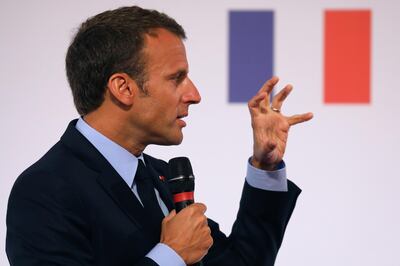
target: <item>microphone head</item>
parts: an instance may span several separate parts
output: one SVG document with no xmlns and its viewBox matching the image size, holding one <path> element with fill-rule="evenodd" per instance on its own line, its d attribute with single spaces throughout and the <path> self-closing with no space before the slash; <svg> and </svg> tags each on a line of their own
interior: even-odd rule
<svg viewBox="0 0 400 266">
<path fill-rule="evenodd" d="M 172 178 L 180 177 L 181 176 L 188 177 L 192 176 L 193 178 L 193 172 L 190 161 L 187 157 L 177 157 L 170 159 L 168 165 L 169 163 L 170 173 Z"/>
<path fill-rule="evenodd" d="M 167 179 L 170 189 L 173 194 L 184 192 L 194 192 L 194 177 L 193 172 L 190 161 L 187 157 L 177 157 L 169 160 L 169 165 L 170 175 Z"/>
</svg>

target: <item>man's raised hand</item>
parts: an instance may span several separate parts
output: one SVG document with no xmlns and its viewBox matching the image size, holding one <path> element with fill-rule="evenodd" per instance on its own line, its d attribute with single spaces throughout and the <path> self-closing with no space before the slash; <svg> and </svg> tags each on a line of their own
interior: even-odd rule
<svg viewBox="0 0 400 266">
<path fill-rule="evenodd" d="M 291 91 L 293 87 L 291 85 L 287 85 L 277 94 L 273 98 L 272 103 L 270 103 L 270 95 L 274 87 L 279 81 L 279 77 L 272 77 L 270 80 L 266 81 L 262 87 L 258 92 L 248 103 L 253 131 L 253 139 L 254 143 L 253 150 L 253 155 L 250 163 L 257 168 L 267 170 L 274 170 L 276 167 L 282 160 L 286 147 L 289 129 L 293 125 L 307 121 L 313 118 L 313 113 L 307 113 L 290 116 L 284 116 L 280 111 L 284 101 Z"/>
</svg>

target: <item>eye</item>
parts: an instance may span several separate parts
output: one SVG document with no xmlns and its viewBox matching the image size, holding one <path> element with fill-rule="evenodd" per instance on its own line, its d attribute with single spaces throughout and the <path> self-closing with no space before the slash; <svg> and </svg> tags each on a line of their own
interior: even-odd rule
<svg viewBox="0 0 400 266">
<path fill-rule="evenodd" d="M 171 76 L 171 80 L 173 81 L 177 84 L 181 83 L 185 78 L 187 74 L 187 73 L 183 71 L 179 71 L 179 72 Z"/>
</svg>

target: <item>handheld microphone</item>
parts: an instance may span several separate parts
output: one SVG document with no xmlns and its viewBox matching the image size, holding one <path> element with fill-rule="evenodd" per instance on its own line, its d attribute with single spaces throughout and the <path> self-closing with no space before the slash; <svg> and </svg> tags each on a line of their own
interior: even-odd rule
<svg viewBox="0 0 400 266">
<path fill-rule="evenodd" d="M 194 203 L 194 196 L 195 180 L 192 169 L 190 161 L 187 157 L 176 157 L 169 160 L 169 165 L 170 175 L 168 179 L 168 183 L 170 190 L 173 195 L 173 199 L 175 207 L 177 213 L 186 207 Z M 203 266 L 202 260 L 192 265 L 195 266 Z"/>
<path fill-rule="evenodd" d="M 173 200 L 175 204 L 176 212 L 180 212 L 184 208 L 194 203 L 194 177 L 192 168 L 189 159 L 186 157 L 177 157 L 169 160 L 170 177 L 168 178 L 168 182 L 170 190 L 173 195 Z"/>
</svg>

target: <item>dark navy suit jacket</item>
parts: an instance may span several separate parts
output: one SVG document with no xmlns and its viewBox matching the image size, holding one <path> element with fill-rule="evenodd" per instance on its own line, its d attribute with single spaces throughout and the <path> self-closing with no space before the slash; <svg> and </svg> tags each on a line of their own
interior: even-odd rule
<svg viewBox="0 0 400 266">
<path fill-rule="evenodd" d="M 10 195 L 7 214 L 7 228 L 6 251 L 11 265 L 89 265 L 114 266 L 157 265 L 153 261 L 145 256 L 159 241 L 159 236 L 154 233 L 140 203 L 123 180 L 102 155 L 93 147 L 91 143 L 76 130 L 74 119 L 61 138 L 40 160 L 23 172 L 16 181 Z M 257 189 L 250 186 L 245 182 L 236 221 L 233 226 L 231 235 L 228 237 L 219 230 L 218 224 L 209 219 L 214 244 L 203 260 L 205 265 L 252 265 L 273 265 L 287 225 L 301 189 L 288 180 L 288 192 L 274 192 Z M 166 184 L 157 177 L 168 175 L 167 165 L 164 161 L 145 155 L 145 159 L 151 168 L 160 194 L 169 210 L 174 209 L 171 195 Z"/>
</svg>

